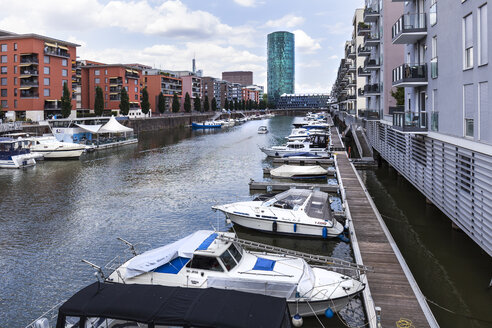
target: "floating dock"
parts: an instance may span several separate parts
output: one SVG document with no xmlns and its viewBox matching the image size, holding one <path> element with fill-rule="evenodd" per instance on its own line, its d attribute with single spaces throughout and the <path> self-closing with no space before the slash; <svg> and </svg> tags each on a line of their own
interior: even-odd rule
<svg viewBox="0 0 492 328">
<path fill-rule="evenodd" d="M 317 189 L 324 192 L 331 193 L 337 193 L 339 188 L 338 184 L 321 184 L 299 183 L 285 182 L 267 181 L 263 181 L 259 182 L 252 180 L 249 182 L 250 192 L 258 192 L 256 191 L 265 192 L 278 192 L 287 190 L 292 188 L 305 189 Z"/>
<path fill-rule="evenodd" d="M 273 164 L 276 165 L 281 165 L 285 164 L 292 165 L 318 165 L 324 167 L 332 166 L 334 164 L 334 160 L 332 158 L 328 159 L 303 159 L 281 158 L 274 158 L 273 160 Z"/>
<path fill-rule="evenodd" d="M 332 177 L 336 175 L 336 170 L 332 167 L 334 166 L 329 166 L 327 170 L 327 174 L 325 175 Z M 269 176 L 270 174 L 270 168 L 263 168 L 263 173 L 265 176 Z M 288 177 L 287 180 L 288 182 Z"/>
<path fill-rule="evenodd" d="M 340 185 L 342 198 L 345 204 L 345 210 L 349 223 L 352 245 L 357 263 L 372 267 L 375 270 L 366 274 L 367 286 L 363 294 L 369 327 L 378 327 L 376 307 L 381 308 L 380 316 L 380 323 L 382 327 L 439 327 L 424 297 L 414 279 L 405 261 L 359 176 L 354 166 L 348 158 L 347 154 L 344 150 L 335 155 L 338 180 Z M 333 145 L 339 149 L 345 148 L 335 127 L 331 127 Z M 411 325 L 407 324 L 411 321 Z"/>
</svg>

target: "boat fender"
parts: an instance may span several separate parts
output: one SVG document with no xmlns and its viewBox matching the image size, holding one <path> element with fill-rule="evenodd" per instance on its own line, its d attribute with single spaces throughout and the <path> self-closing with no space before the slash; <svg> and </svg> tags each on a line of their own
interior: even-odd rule
<svg viewBox="0 0 492 328">
<path fill-rule="evenodd" d="M 348 242 L 350 241 L 349 238 L 348 238 L 342 233 L 341 233 L 337 236 L 341 241 L 349 243 Z"/>
<path fill-rule="evenodd" d="M 293 228 L 295 233 L 296 231 L 297 233 L 297 225 L 295 222 Z"/>
<path fill-rule="evenodd" d="M 303 319 L 298 313 L 296 314 L 292 317 L 292 323 L 294 327 L 302 327 L 303 323 Z"/>
<path fill-rule="evenodd" d="M 334 314 L 333 310 L 329 307 L 325 312 L 325 316 L 328 318 L 332 318 L 334 315 Z"/>
<path fill-rule="evenodd" d="M 228 225 L 232 224 L 232 222 L 230 218 L 227 218 L 226 221 L 227 226 Z"/>
<path fill-rule="evenodd" d="M 322 233 L 322 237 L 325 239 L 326 239 L 328 234 L 327 229 L 327 227 L 323 227 Z"/>
<path fill-rule="evenodd" d="M 278 151 L 277 153 L 276 151 L 275 156 L 277 156 L 278 158 L 279 155 Z"/>
<path fill-rule="evenodd" d="M 273 232 L 277 232 L 277 222 L 273 222 L 272 225 L 272 230 Z"/>
</svg>

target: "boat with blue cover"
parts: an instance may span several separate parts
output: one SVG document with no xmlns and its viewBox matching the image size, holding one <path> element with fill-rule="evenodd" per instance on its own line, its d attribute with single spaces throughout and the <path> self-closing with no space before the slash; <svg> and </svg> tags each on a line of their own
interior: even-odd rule
<svg viewBox="0 0 492 328">
<path fill-rule="evenodd" d="M 365 285 L 358 279 L 332 271 L 325 267 L 312 267 L 302 258 L 287 254 L 248 251 L 241 246 L 234 233 L 201 230 L 171 244 L 151 250 L 135 256 L 121 265 L 110 263 L 109 268 L 115 269 L 105 281 L 116 283 L 174 286 L 180 287 L 229 289 L 284 298 L 286 299 L 291 313 L 307 316 L 324 313 L 329 307 L 332 311 L 338 311 L 346 305 L 350 299 L 362 291 Z"/>
<path fill-rule="evenodd" d="M 196 122 L 192 122 L 192 128 L 195 129 L 217 129 L 222 127 L 222 125 L 220 122 L 210 121 L 205 121 L 203 122 L 198 123 Z"/>
<path fill-rule="evenodd" d="M 36 163 L 36 159 L 42 159 L 43 156 L 40 154 L 31 152 L 27 145 L 28 141 L 23 139 L 16 139 L 5 137 L 0 137 L 0 168 L 20 168 L 35 165 Z"/>
</svg>

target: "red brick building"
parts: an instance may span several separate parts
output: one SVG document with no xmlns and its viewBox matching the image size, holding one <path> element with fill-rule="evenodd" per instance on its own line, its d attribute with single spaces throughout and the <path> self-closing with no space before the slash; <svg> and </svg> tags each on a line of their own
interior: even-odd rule
<svg viewBox="0 0 492 328">
<path fill-rule="evenodd" d="M 129 96 L 130 105 L 130 109 L 135 109 L 140 108 L 140 100 L 141 84 L 140 82 L 141 70 L 130 65 L 116 64 L 110 65 L 91 62 L 86 62 L 86 65 L 81 67 L 81 104 L 82 108 L 87 109 L 94 110 L 96 90 L 97 86 L 101 87 L 104 95 L 104 110 L 109 111 L 117 111 L 119 114 L 120 97 L 122 88 L 125 88 Z"/>
<path fill-rule="evenodd" d="M 253 72 L 249 71 L 232 71 L 228 72 L 223 72 L 222 75 L 222 80 L 224 80 L 233 83 L 238 83 L 244 86 L 252 85 L 253 83 Z"/>
<path fill-rule="evenodd" d="M 60 99 L 63 93 L 63 84 L 66 83 L 72 95 L 72 64 L 76 59 L 76 50 L 77 44 L 35 34 L 18 34 L 4 31 L 0 31 L 0 101 L 2 108 L 6 113 L 7 119 L 14 120 L 21 120 L 28 119 L 37 121 L 45 119 L 61 113 Z M 75 115 L 76 102 L 72 98 L 72 115 Z"/>
<path fill-rule="evenodd" d="M 256 103 L 259 103 L 259 91 L 256 90 L 251 88 L 243 87 L 242 90 L 242 100 L 245 101 L 251 100 Z"/>
<path fill-rule="evenodd" d="M 149 100 L 151 107 L 152 115 L 159 114 L 158 107 L 158 98 L 160 93 L 163 93 L 165 101 L 165 111 L 172 111 L 172 101 L 174 94 L 177 94 L 180 104 L 181 111 L 183 108 L 184 101 L 183 88 L 183 83 L 182 79 L 171 73 L 155 69 L 143 70 L 142 85 L 147 88 L 147 91 L 149 95 Z"/>
</svg>

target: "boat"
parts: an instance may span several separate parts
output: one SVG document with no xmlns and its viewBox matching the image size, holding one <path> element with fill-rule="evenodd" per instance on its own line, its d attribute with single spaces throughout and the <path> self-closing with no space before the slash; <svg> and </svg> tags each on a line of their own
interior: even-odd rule
<svg viewBox="0 0 492 328">
<path fill-rule="evenodd" d="M 117 266 L 105 281 L 115 283 L 157 285 L 180 287 L 229 289 L 257 294 L 267 295 L 286 299 L 291 313 L 307 316 L 324 313 L 328 308 L 335 313 L 348 304 L 349 300 L 362 291 L 366 286 L 358 279 L 338 273 L 325 267 L 311 267 L 303 258 L 285 254 L 248 251 L 241 246 L 241 240 L 233 233 L 200 230 L 171 244 L 154 249 L 135 256 L 123 264 Z M 110 263 L 108 267 L 112 268 L 114 264 Z"/>
<path fill-rule="evenodd" d="M 36 164 L 36 159 L 42 159 L 42 155 L 38 153 L 32 153 L 29 148 L 26 147 L 26 140 L 22 139 L 15 139 L 7 137 L 0 137 L 0 168 L 21 168 L 31 166 Z"/>
<path fill-rule="evenodd" d="M 335 219 L 329 204 L 328 195 L 324 192 L 305 189 L 290 189 L 265 200 L 257 200 L 233 203 L 213 206 L 212 209 L 221 211 L 235 224 L 260 231 L 280 234 L 284 234 L 307 237 L 328 238 L 337 237 L 344 232 L 344 226 Z"/>
<path fill-rule="evenodd" d="M 318 135 L 330 136 L 330 133 L 325 130 L 319 129 L 298 128 L 294 128 L 289 136 L 285 138 L 290 141 L 299 140 L 305 140 L 306 138 L 310 138 L 311 136 Z"/>
<path fill-rule="evenodd" d="M 316 165 L 283 165 L 270 171 L 270 176 L 273 178 L 279 178 L 302 179 L 315 179 L 326 178 L 328 171 L 320 166 Z"/>
<path fill-rule="evenodd" d="M 262 147 L 259 149 L 268 156 L 273 157 L 283 157 L 286 155 L 298 153 L 308 153 L 313 155 L 325 157 L 329 157 L 330 153 L 327 148 L 323 147 L 312 147 L 308 138 L 304 140 L 296 140 L 287 142 L 287 144 L 283 146 L 275 146 L 268 148 Z"/>
<path fill-rule="evenodd" d="M 29 148 L 33 151 L 39 153 L 43 155 L 45 159 L 78 159 L 84 152 L 91 147 L 81 144 L 74 143 L 68 142 L 61 142 L 57 140 L 54 136 L 43 136 L 41 137 L 33 137 L 27 138 L 31 141 Z"/>
<path fill-rule="evenodd" d="M 30 324 L 26 328 L 51 327 L 49 318 L 53 317 L 52 321 L 56 321 L 56 328 L 75 327 L 110 328 L 125 327 L 129 328 L 148 327 L 219 327 L 242 328 L 258 327 L 291 328 L 290 313 L 285 299 L 270 296 L 254 294 L 230 290 L 211 288 L 204 289 L 132 284 L 120 284 L 100 282 L 95 282 L 83 288 L 68 299 L 58 309 L 54 308 Z"/>
<path fill-rule="evenodd" d="M 221 128 L 222 126 L 222 124 L 218 122 L 212 121 L 203 121 L 205 122 L 195 123 L 197 122 L 192 122 L 192 128 L 195 129 L 202 129 Z"/>
<path fill-rule="evenodd" d="M 269 132 L 267 126 L 260 126 L 258 129 L 258 134 L 265 134 Z"/>
</svg>

